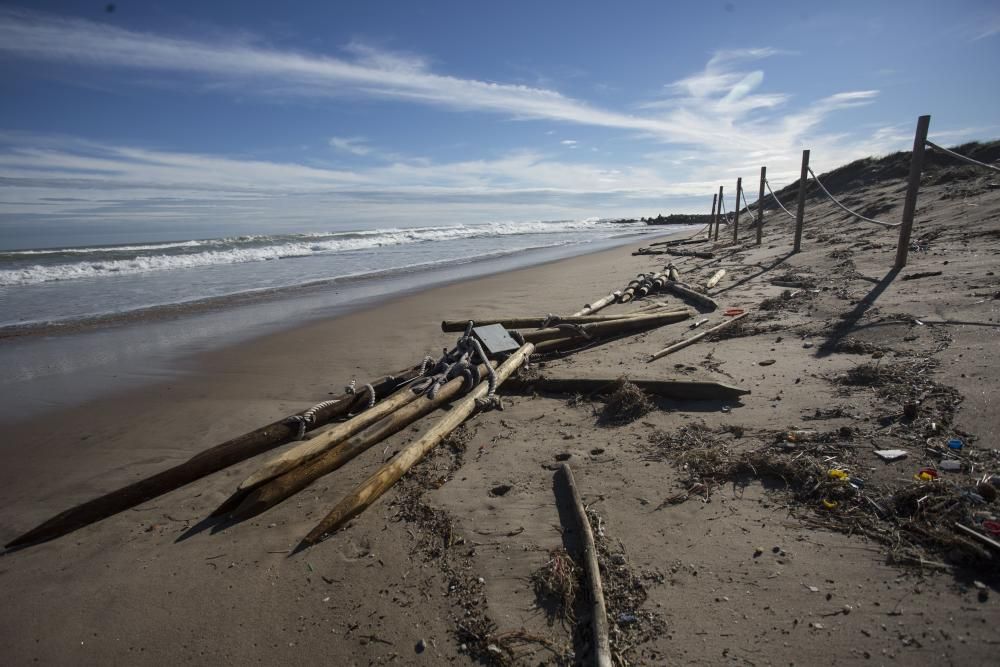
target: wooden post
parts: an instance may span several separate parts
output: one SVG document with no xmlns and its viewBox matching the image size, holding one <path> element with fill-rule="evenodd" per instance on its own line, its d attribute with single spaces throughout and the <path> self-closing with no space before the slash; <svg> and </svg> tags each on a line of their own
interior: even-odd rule
<svg viewBox="0 0 1000 667">
<path fill-rule="evenodd" d="M 798 253 L 801 249 L 801 240 L 804 220 L 805 206 L 809 160 L 810 150 L 803 150 L 799 187 L 795 230 L 793 252 Z"/>
<path fill-rule="evenodd" d="M 737 181 L 733 228 L 733 240 L 735 243 L 738 239 L 738 229 L 740 206 L 742 187 L 742 179 L 740 176 Z"/>
<path fill-rule="evenodd" d="M 766 177 L 766 166 L 761 166 L 758 205 L 757 218 L 756 245 L 762 245 L 763 208 L 763 204 L 765 195 Z"/>
<path fill-rule="evenodd" d="M 719 233 L 719 228 L 721 221 L 721 214 L 723 202 L 723 186 L 720 185 L 718 195 L 718 213 L 716 219 L 714 238 L 715 241 L 718 241 Z"/>
<path fill-rule="evenodd" d="M 918 118 L 912 153 L 907 192 L 905 198 L 896 256 L 895 269 L 902 269 L 907 264 L 908 251 L 921 175 L 925 148 L 930 118 L 929 114 Z"/>
<path fill-rule="evenodd" d="M 718 196 L 717 194 L 713 194 L 712 210 L 710 216 L 708 227 L 708 239 L 711 240 L 712 234 L 712 228 L 716 215 L 717 198 Z"/>
</svg>

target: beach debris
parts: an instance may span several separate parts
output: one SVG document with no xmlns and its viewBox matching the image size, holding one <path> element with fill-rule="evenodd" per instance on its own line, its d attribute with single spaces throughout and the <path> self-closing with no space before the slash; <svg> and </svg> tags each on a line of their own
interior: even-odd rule
<svg viewBox="0 0 1000 667">
<path fill-rule="evenodd" d="M 549 558 L 544 565 L 531 574 L 531 582 L 537 598 L 544 603 L 537 605 L 546 611 L 550 624 L 556 619 L 571 624 L 575 622 L 574 610 L 577 600 L 582 571 L 566 550 L 561 547 L 549 551 Z"/>
<path fill-rule="evenodd" d="M 718 269 L 706 282 L 705 286 L 706 290 L 714 288 L 721 280 L 727 273 L 726 269 Z"/>
<path fill-rule="evenodd" d="M 683 299 L 690 301 L 710 311 L 718 310 L 718 303 L 710 297 L 695 290 L 689 286 L 681 282 L 675 281 L 669 281 L 665 284 L 667 289 Z"/>
<path fill-rule="evenodd" d="M 777 361 L 773 359 L 765 359 L 767 360 L 762 360 L 758 362 L 759 367 L 760 366 L 766 366 L 773 365 Z"/>
<path fill-rule="evenodd" d="M 689 325 L 689 328 L 694 329 L 699 327 L 703 324 L 707 323 L 710 320 L 707 318 L 703 318 L 701 319 L 696 321 Z"/>
<path fill-rule="evenodd" d="M 582 542 L 582 554 L 591 604 L 591 617 L 593 628 L 593 646 L 596 667 L 613 667 L 609 635 L 608 618 L 593 532 L 570 466 L 563 462 L 559 472 L 567 489 L 571 505 L 575 513 L 578 533 Z"/>
<path fill-rule="evenodd" d="M 723 330 L 746 317 L 750 313 L 743 313 L 730 319 L 681 341 L 675 343 L 653 354 L 648 361 L 653 361 L 690 345 L 716 332 Z"/>
<path fill-rule="evenodd" d="M 488 357 L 514 351 L 520 346 L 510 335 L 505 327 L 499 324 L 489 324 L 491 325 L 472 326 L 472 334 L 481 344 Z"/>
<path fill-rule="evenodd" d="M 62 512 L 8 543 L 5 548 L 16 548 L 51 540 L 131 508 L 197 480 L 296 439 L 299 433 L 299 421 L 284 418 L 203 451 L 182 463 Z M 310 422 L 314 427 L 368 406 L 372 397 L 366 388 L 358 392 L 341 394 L 314 407 Z M 419 375 L 419 368 L 410 368 L 369 383 L 376 396 L 388 396 L 402 385 Z M 305 419 L 308 410 L 292 416 Z"/>
<path fill-rule="evenodd" d="M 939 276 L 943 274 L 943 271 L 927 271 L 925 272 L 918 272 L 910 274 L 905 275 L 900 279 L 904 281 L 926 278 L 927 277 Z"/>
<path fill-rule="evenodd" d="M 483 400 L 488 398 L 489 387 L 487 382 L 480 382 L 474 389 L 460 400 L 417 440 L 404 448 L 391 460 L 382 466 L 371 476 L 338 503 L 302 541 L 303 547 L 316 544 L 369 506 L 390 488 L 418 462 L 475 411 Z M 530 342 L 524 344 L 495 370 L 495 387 L 499 385 L 527 360 L 534 349 L 534 345 Z"/>
<path fill-rule="evenodd" d="M 905 450 L 899 449 L 886 449 L 882 450 L 877 450 L 873 453 L 884 461 L 891 462 L 903 459 L 907 457 L 909 453 Z"/>
<path fill-rule="evenodd" d="M 471 320 L 476 327 L 492 324 L 499 324 L 506 329 L 532 329 L 545 328 L 561 324 L 588 324 L 598 322 L 614 321 L 636 316 L 650 314 L 646 312 L 633 312 L 613 315 L 599 315 L 561 316 L 553 314 L 548 314 L 544 316 L 520 316 L 471 318 L 460 320 L 443 320 L 440 328 L 444 332 L 464 332 Z M 653 310 L 665 307 L 671 307 L 677 310 L 676 305 L 658 303 L 645 305 L 644 310 Z"/>
<path fill-rule="evenodd" d="M 655 406 L 638 386 L 623 377 L 618 379 L 606 399 L 605 405 L 600 414 L 600 423 L 615 425 L 625 424 L 635 420 L 653 410 Z"/>
<path fill-rule="evenodd" d="M 962 465 L 961 461 L 953 459 L 944 459 L 937 465 L 941 470 L 951 472 L 960 472 L 962 469 Z"/>
</svg>

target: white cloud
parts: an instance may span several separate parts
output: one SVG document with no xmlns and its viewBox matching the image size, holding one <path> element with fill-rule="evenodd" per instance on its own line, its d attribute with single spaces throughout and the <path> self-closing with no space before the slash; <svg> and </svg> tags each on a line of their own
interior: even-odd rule
<svg viewBox="0 0 1000 667">
<path fill-rule="evenodd" d="M 335 136 L 329 139 L 329 145 L 337 150 L 359 156 L 366 156 L 372 153 L 371 147 L 367 145 L 364 137 L 352 137 L 348 138 Z"/>
<path fill-rule="evenodd" d="M 566 146 L 575 147 L 578 143 L 578 141 L 569 139 L 565 139 L 567 140 L 563 140 L 559 143 Z"/>
</svg>

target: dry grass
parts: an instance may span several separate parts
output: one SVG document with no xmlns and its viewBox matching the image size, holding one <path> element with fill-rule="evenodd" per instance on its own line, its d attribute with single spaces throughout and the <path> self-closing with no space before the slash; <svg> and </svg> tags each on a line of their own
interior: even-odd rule
<svg viewBox="0 0 1000 667">
<path fill-rule="evenodd" d="M 545 611 L 551 624 L 557 619 L 567 625 L 575 622 L 574 610 L 583 574 L 582 569 L 573 560 L 565 549 L 560 547 L 550 552 L 548 561 L 531 575 L 531 582 L 541 608 Z"/>
<path fill-rule="evenodd" d="M 629 423 L 647 414 L 656 407 L 639 387 L 624 378 L 620 378 L 616 383 L 613 389 L 606 399 L 604 407 L 601 411 L 599 417 L 600 423 L 608 425 L 621 425 Z"/>
</svg>

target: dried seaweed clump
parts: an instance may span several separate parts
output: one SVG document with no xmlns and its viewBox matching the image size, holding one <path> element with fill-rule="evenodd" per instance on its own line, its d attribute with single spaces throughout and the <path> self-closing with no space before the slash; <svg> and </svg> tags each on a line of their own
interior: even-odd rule
<svg viewBox="0 0 1000 667">
<path fill-rule="evenodd" d="M 557 619 L 564 623 L 571 624 L 575 622 L 574 608 L 576 603 L 582 577 L 582 570 L 569 555 L 565 548 L 557 548 L 550 552 L 548 561 L 531 575 L 531 582 L 540 607 L 545 611 L 551 625 Z"/>
<path fill-rule="evenodd" d="M 653 410 L 655 406 L 652 402 L 640 388 L 623 377 L 616 382 L 613 389 L 606 399 L 605 405 L 600 414 L 599 421 L 604 424 L 620 425 L 629 423 L 643 416 Z"/>
</svg>

